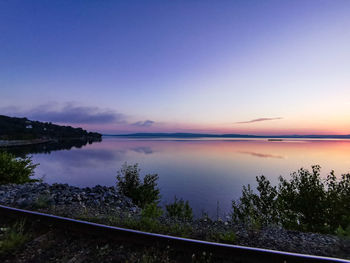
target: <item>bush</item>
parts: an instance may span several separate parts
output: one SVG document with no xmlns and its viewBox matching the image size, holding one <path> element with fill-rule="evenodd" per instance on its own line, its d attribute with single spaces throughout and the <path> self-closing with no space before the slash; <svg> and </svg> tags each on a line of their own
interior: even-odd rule
<svg viewBox="0 0 350 263">
<path fill-rule="evenodd" d="M 249 186 L 243 187 L 242 196 L 238 202 L 233 201 L 232 205 L 233 210 L 232 217 L 235 222 L 242 222 L 251 226 L 258 224 L 262 226 L 270 224 L 279 224 L 287 229 L 325 233 L 340 233 L 342 229 L 346 229 L 350 224 L 350 174 L 342 175 L 341 179 L 337 180 L 333 171 L 328 175 L 326 179 L 322 179 L 320 173 L 320 166 L 314 165 L 311 171 L 303 168 L 291 174 L 290 181 L 280 176 L 278 187 L 272 186 L 266 178 L 262 176 L 256 178 L 258 183 L 257 192 L 259 193 L 254 193 Z"/>
<path fill-rule="evenodd" d="M 189 205 L 189 203 L 187 200 L 186 202 L 182 199 L 178 200 L 175 195 L 174 200 L 174 202 L 170 204 L 166 205 L 166 209 L 167 213 L 168 216 L 174 218 L 186 220 L 192 220 L 193 216 L 192 209 Z"/>
<path fill-rule="evenodd" d="M 50 196 L 46 194 L 40 194 L 35 200 L 33 204 L 32 203 L 32 207 L 38 209 L 49 208 L 51 204 Z"/>
<path fill-rule="evenodd" d="M 272 187 L 270 183 L 264 176 L 259 176 L 261 177 L 256 177 L 258 184 L 257 190 L 259 191 L 259 195 L 254 193 L 249 184 L 247 187 L 243 186 L 242 195 L 239 202 L 233 201 L 232 205 L 233 211 L 233 220 L 238 221 L 245 223 L 254 228 L 260 228 L 261 225 L 264 225 L 277 222 L 276 200 L 277 192 L 276 187 Z"/>
<path fill-rule="evenodd" d="M 235 232 L 229 230 L 225 232 L 217 232 L 212 235 L 211 239 L 213 239 L 213 241 L 223 243 L 234 244 L 236 241 L 236 236 Z"/>
<path fill-rule="evenodd" d="M 327 196 L 327 187 L 320 177 L 320 166 L 312 166 L 312 170 L 311 172 L 305 169 L 301 169 L 297 172 L 291 174 L 292 179 L 288 181 L 280 176 L 279 191 L 277 201 L 278 211 L 281 221 L 286 228 L 295 229 L 303 231 L 320 232 L 327 232 L 327 215 L 328 211 Z"/>
<path fill-rule="evenodd" d="M 142 208 L 143 208 L 148 204 L 155 203 L 159 202 L 160 196 L 160 192 L 158 187 L 157 189 L 157 181 L 159 178 L 157 174 L 149 174 L 144 176 L 143 183 L 141 183 L 139 172 L 140 174 L 140 169 L 138 168 L 138 164 L 130 165 L 124 163 L 117 175 L 117 184 L 120 192 L 126 196 L 131 198 L 135 204 Z"/>
<path fill-rule="evenodd" d="M 147 218 L 156 219 L 160 217 L 163 213 L 163 210 L 159 207 L 158 207 L 156 203 L 150 203 L 152 204 L 147 204 L 141 212 L 141 217 L 143 218 Z"/>
<path fill-rule="evenodd" d="M 10 184 L 8 183 L 24 184 L 22 183 L 38 181 L 30 178 L 34 175 L 34 170 L 39 164 L 33 164 L 31 157 L 17 158 L 13 155 L 9 153 L 5 152 L 0 152 L 0 184 Z"/>
<path fill-rule="evenodd" d="M 350 224 L 345 230 L 340 226 L 336 229 L 335 234 L 340 237 L 344 237 L 349 238 L 350 236 Z"/>
</svg>

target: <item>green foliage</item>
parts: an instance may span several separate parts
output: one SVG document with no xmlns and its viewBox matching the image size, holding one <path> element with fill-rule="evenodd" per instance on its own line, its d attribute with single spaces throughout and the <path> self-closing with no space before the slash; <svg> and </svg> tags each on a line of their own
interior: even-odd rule
<svg viewBox="0 0 350 263">
<path fill-rule="evenodd" d="M 193 231 L 192 226 L 188 224 L 174 223 L 173 223 L 166 227 L 169 229 L 167 230 L 169 234 L 177 236 L 186 237 L 190 237 L 190 236 Z"/>
<path fill-rule="evenodd" d="M 163 213 L 162 209 L 161 208 L 157 206 L 157 203 L 152 203 L 144 205 L 146 206 L 141 210 L 141 217 L 137 224 L 141 224 L 137 227 L 146 231 L 157 232 L 161 230 L 161 229 L 165 227 L 161 225 L 158 219 Z"/>
<path fill-rule="evenodd" d="M 340 181 L 336 178 L 333 171 L 329 174 L 325 180 L 321 178 L 320 171 L 320 166 L 314 165 L 311 171 L 303 168 L 291 174 L 291 179 L 279 178 L 279 183 L 278 187 L 272 186 L 268 180 L 263 176 L 257 178 L 257 193 L 254 193 L 250 187 L 243 187 L 242 195 L 238 202 L 233 201 L 232 206 L 233 210 L 232 217 L 235 222 L 242 222 L 253 227 L 258 225 L 263 226 L 270 224 L 278 224 L 288 229 L 324 233 L 335 233 L 335 231 L 341 232 L 341 229 L 346 229 L 350 223 L 350 174 L 342 175 Z"/>
<path fill-rule="evenodd" d="M 226 231 L 228 232 L 220 233 L 219 232 L 218 240 L 219 242 L 226 243 L 234 244 L 236 240 L 236 236 L 235 232 L 231 231 Z"/>
<path fill-rule="evenodd" d="M 33 208 L 41 209 L 44 208 L 48 208 L 50 205 L 50 200 L 49 195 L 42 194 L 38 196 L 35 200 L 33 204 Z"/>
<path fill-rule="evenodd" d="M 17 158 L 13 155 L 6 152 L 0 152 L 0 184 L 7 184 L 11 183 L 22 184 L 28 182 L 32 182 L 37 180 L 29 178 L 34 175 L 34 170 L 38 164 L 33 164 L 31 158 L 32 157 Z"/>
<path fill-rule="evenodd" d="M 263 175 L 259 177 L 255 177 L 258 183 L 257 189 L 260 195 L 254 193 L 249 184 L 247 187 L 243 186 L 242 196 L 239 203 L 233 202 L 232 206 L 233 210 L 233 218 L 236 222 L 237 220 L 247 224 L 254 228 L 260 228 L 261 224 L 265 225 L 269 223 L 277 223 L 276 199 L 277 193 L 276 187 L 272 187 L 270 183 Z"/>
<path fill-rule="evenodd" d="M 149 204 L 159 201 L 160 197 L 160 192 L 158 187 L 157 189 L 157 181 L 159 178 L 157 174 L 149 174 L 144 176 L 143 183 L 141 183 L 139 172 L 140 174 L 140 169 L 138 168 L 138 164 L 130 165 L 124 163 L 117 175 L 117 183 L 120 192 L 126 196 L 131 198 L 135 204 L 142 208 Z"/>
<path fill-rule="evenodd" d="M 15 251 L 21 247 L 28 241 L 29 237 L 29 236 L 25 231 L 25 221 L 20 221 L 7 228 L 4 229 L 4 233 L 0 236 L 0 255 L 11 253 Z"/>
<path fill-rule="evenodd" d="M 215 242 L 226 243 L 231 244 L 235 244 L 236 240 L 236 235 L 234 231 L 230 230 L 222 230 L 218 229 L 220 230 L 214 230 L 208 231 L 206 236 L 205 239 Z"/>
<path fill-rule="evenodd" d="M 326 232 L 327 220 L 326 216 L 327 214 L 327 190 L 320 176 L 320 166 L 312 166 L 312 170 L 311 172 L 305 169 L 300 169 L 297 173 L 295 172 L 291 174 L 292 178 L 288 181 L 280 176 L 279 192 L 277 201 L 278 209 L 283 225 L 287 228 L 292 229 L 296 229 L 304 231 L 319 232 Z"/>
<path fill-rule="evenodd" d="M 336 229 L 335 234 L 340 237 L 345 237 L 349 238 L 350 236 L 350 224 L 347 228 L 346 226 L 346 229 L 344 229 L 340 226 Z"/>
<path fill-rule="evenodd" d="M 167 215 L 170 217 L 185 220 L 192 220 L 193 216 L 192 208 L 190 206 L 188 201 L 185 202 L 183 199 L 178 200 L 176 196 L 174 198 L 174 202 L 170 204 L 166 205 L 166 207 Z"/>
<path fill-rule="evenodd" d="M 150 203 L 152 204 L 147 204 L 141 212 L 141 217 L 146 218 L 150 218 L 155 219 L 160 217 L 163 213 L 162 209 L 155 203 Z"/>
</svg>

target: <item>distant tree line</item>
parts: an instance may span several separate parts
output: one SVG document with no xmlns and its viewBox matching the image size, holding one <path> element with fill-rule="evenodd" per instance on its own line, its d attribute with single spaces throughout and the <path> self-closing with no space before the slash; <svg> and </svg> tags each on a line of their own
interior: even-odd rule
<svg viewBox="0 0 350 263">
<path fill-rule="evenodd" d="M 46 122 L 32 121 L 25 118 L 7 117 L 9 116 L 0 115 L 0 140 L 20 140 L 43 139 L 67 139 L 65 138 L 99 139 L 101 138 L 101 134 L 93 132 L 88 132 L 81 128 L 74 128 L 70 126 L 62 126 L 54 124 L 50 122 Z"/>
</svg>

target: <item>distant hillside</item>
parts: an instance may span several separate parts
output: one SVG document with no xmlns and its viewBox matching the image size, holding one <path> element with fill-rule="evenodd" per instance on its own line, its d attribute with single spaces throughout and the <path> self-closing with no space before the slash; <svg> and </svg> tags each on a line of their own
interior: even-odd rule
<svg viewBox="0 0 350 263">
<path fill-rule="evenodd" d="M 32 121 L 25 118 L 7 117 L 9 116 L 0 115 L 0 140 L 21 140 L 44 139 L 86 139 L 101 139 L 101 134 L 93 132 L 88 132 L 81 128 L 74 128 L 70 126 L 62 126 L 46 122 Z"/>
<path fill-rule="evenodd" d="M 271 135 L 273 136 L 265 135 L 257 135 L 235 134 L 209 134 L 187 133 L 135 133 L 133 134 L 111 135 L 103 135 L 106 136 L 124 137 L 141 138 L 274 138 L 297 139 L 350 139 L 350 135 Z"/>
</svg>

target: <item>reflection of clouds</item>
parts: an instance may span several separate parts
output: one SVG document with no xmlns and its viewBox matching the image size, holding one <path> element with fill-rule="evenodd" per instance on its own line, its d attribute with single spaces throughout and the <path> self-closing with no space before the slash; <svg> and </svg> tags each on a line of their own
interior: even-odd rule
<svg viewBox="0 0 350 263">
<path fill-rule="evenodd" d="M 54 159 L 54 161 L 61 163 L 61 165 L 66 165 L 76 167 L 92 167 L 96 165 L 96 163 L 101 163 L 119 161 L 123 160 L 126 152 L 124 151 L 114 151 L 98 149 L 99 150 L 84 149 L 82 150 L 72 150 L 68 151 L 56 152 Z"/>
<path fill-rule="evenodd" d="M 154 152 L 151 147 L 147 146 L 142 146 L 140 147 L 132 148 L 131 150 L 138 153 L 150 154 L 154 153 Z"/>
<path fill-rule="evenodd" d="M 107 164 L 105 163 L 118 162 L 123 161 L 127 159 L 127 153 L 130 151 L 135 152 L 141 154 L 151 154 L 154 152 L 151 147 L 145 146 L 140 146 L 142 147 L 127 148 L 115 150 L 105 149 L 86 149 L 88 148 L 63 151 L 58 151 L 55 153 L 53 161 L 57 163 L 62 166 L 83 167 L 94 167 L 102 163 Z"/>
<path fill-rule="evenodd" d="M 269 154 L 260 153 L 248 151 L 238 151 L 238 153 L 245 154 L 257 157 L 264 158 L 272 158 L 281 159 L 285 159 L 285 157 L 284 156 Z"/>
</svg>

